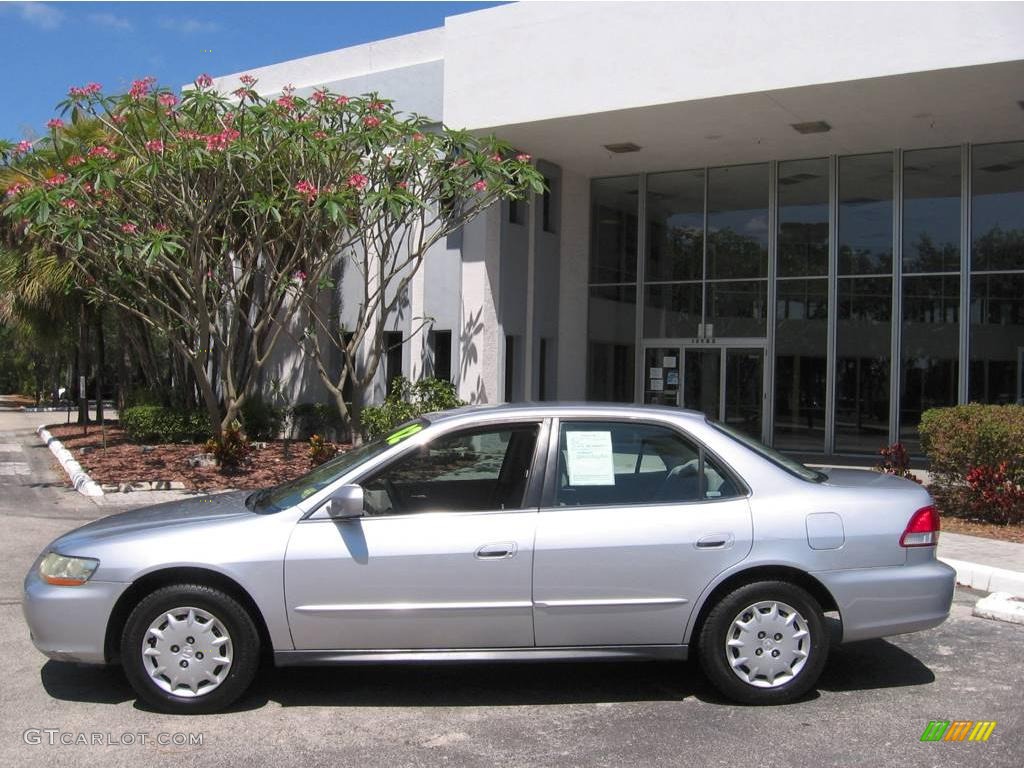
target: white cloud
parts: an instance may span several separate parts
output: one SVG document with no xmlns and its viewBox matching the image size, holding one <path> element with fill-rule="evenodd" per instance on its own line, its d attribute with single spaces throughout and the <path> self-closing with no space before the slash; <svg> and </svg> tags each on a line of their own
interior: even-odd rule
<svg viewBox="0 0 1024 768">
<path fill-rule="evenodd" d="M 120 31 L 130 31 L 134 29 L 134 25 L 127 18 L 110 13 L 98 13 L 94 14 L 90 14 L 88 18 L 94 24 Z"/>
<path fill-rule="evenodd" d="M 177 32 L 184 35 L 209 34 L 217 32 L 221 29 L 221 25 L 215 22 L 192 18 L 164 18 L 159 21 L 159 26 L 166 30 Z"/>
<path fill-rule="evenodd" d="M 54 29 L 60 25 L 64 18 L 63 12 L 49 4 L 38 2 L 16 2 L 12 3 L 0 3 L 0 11 L 14 11 L 23 21 L 43 29 Z"/>
</svg>

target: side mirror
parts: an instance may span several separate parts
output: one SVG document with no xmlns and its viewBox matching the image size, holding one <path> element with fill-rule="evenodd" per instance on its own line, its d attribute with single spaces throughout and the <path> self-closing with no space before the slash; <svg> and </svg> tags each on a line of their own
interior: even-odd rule
<svg viewBox="0 0 1024 768">
<path fill-rule="evenodd" d="M 361 485 L 343 485 L 331 495 L 324 506 L 327 515 L 333 519 L 352 519 L 364 516 L 364 493 Z"/>
</svg>

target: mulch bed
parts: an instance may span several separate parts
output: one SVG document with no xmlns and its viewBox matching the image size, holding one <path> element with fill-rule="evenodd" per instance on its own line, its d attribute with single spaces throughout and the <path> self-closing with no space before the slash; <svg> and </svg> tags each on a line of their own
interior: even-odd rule
<svg viewBox="0 0 1024 768">
<path fill-rule="evenodd" d="M 1024 524 L 1002 525 L 966 520 L 945 515 L 941 517 L 941 527 L 944 531 L 1024 544 Z"/>
<path fill-rule="evenodd" d="M 99 425 L 89 424 L 87 435 L 83 436 L 81 426 L 58 424 L 47 427 L 51 434 L 65 445 L 94 480 L 101 485 L 127 482 L 166 481 L 180 481 L 191 490 L 250 489 L 265 488 L 300 476 L 311 469 L 307 453 L 308 446 L 303 442 L 292 441 L 290 448 L 290 457 L 286 458 L 283 441 L 269 442 L 265 448 L 253 449 L 248 465 L 238 470 L 221 470 L 215 467 L 189 467 L 186 460 L 205 451 L 203 444 L 157 444 L 152 451 L 142 452 L 142 446 L 129 440 L 125 432 L 114 423 L 108 422 L 105 428 L 106 438 L 105 449 Z M 92 451 L 82 454 L 82 447 L 91 447 Z"/>
</svg>

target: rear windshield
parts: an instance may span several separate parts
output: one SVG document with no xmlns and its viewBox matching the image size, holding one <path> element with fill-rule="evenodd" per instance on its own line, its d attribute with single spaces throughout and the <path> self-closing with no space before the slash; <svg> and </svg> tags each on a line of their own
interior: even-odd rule
<svg viewBox="0 0 1024 768">
<path fill-rule="evenodd" d="M 828 478 L 824 473 L 807 467 L 801 463 L 767 446 L 746 434 L 727 425 L 710 420 L 707 421 L 712 427 L 739 442 L 766 460 L 787 472 L 803 480 L 810 482 L 820 483 Z"/>
</svg>

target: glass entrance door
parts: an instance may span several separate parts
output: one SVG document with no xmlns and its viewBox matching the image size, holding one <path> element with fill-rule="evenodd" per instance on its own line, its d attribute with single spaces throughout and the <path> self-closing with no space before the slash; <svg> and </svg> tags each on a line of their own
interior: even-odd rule
<svg viewBox="0 0 1024 768">
<path fill-rule="evenodd" d="M 683 366 L 684 376 L 681 407 L 702 411 L 711 418 L 731 425 L 758 439 L 763 439 L 764 379 L 764 348 L 759 346 L 722 345 L 683 347 Z"/>
</svg>

